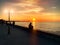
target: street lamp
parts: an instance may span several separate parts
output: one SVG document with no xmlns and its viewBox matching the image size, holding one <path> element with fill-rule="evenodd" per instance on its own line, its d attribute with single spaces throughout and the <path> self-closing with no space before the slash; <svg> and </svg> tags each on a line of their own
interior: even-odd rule
<svg viewBox="0 0 60 45">
<path fill-rule="evenodd" d="M 12 9 L 5 9 L 4 12 L 5 13 L 9 14 L 8 15 L 8 21 L 10 25 L 10 14 L 14 12 Z M 8 26 L 8 34 L 10 34 L 10 26 Z"/>
<path fill-rule="evenodd" d="M 5 13 L 9 14 L 8 15 L 8 20 L 10 23 L 10 17 L 11 13 L 14 13 L 14 10 L 12 9 L 5 9 L 4 12 Z"/>
</svg>

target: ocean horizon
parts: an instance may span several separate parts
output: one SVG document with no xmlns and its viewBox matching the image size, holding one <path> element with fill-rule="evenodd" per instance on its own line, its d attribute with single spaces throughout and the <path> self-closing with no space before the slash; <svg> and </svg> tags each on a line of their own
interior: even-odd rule
<svg viewBox="0 0 60 45">
<path fill-rule="evenodd" d="M 35 30 L 39 30 L 44 31 L 46 32 L 55 34 L 60 35 L 60 22 L 32 22 L 32 24 Z M 17 22 L 14 24 L 21 26 L 28 27 L 28 26 L 30 22 Z"/>
</svg>

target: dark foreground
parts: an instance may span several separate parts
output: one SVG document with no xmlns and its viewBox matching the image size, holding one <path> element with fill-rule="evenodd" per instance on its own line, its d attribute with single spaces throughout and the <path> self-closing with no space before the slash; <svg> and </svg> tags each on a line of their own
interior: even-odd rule
<svg viewBox="0 0 60 45">
<path fill-rule="evenodd" d="M 0 24 L 0 45 L 60 45 L 60 36 L 55 35 L 47 33 L 41 31 L 37 31 L 29 30 L 29 29 L 24 27 L 18 26 L 15 25 L 15 26 L 10 25 L 9 24 L 11 33 L 8 35 L 7 31 L 8 33 L 8 25 L 4 24 Z"/>
</svg>

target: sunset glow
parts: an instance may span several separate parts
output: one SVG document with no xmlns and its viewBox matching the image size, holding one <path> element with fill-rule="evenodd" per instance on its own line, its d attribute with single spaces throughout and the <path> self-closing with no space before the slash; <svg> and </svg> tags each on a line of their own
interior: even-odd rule
<svg viewBox="0 0 60 45">
<path fill-rule="evenodd" d="M 33 18 L 33 22 L 34 21 L 37 19 Z"/>
<path fill-rule="evenodd" d="M 5 45 L 3 44 L 8 45 L 59 45 L 60 43 L 59 44 L 60 40 L 60 0 L 0 0 L 0 45 Z"/>
<path fill-rule="evenodd" d="M 20 0 L 15 0 L 15 1 L 13 1 L 14 3 L 11 2 L 7 2 L 7 3 L 5 2 L 4 5 L 3 4 L 1 9 L 1 14 L 0 14 L 2 19 L 7 20 L 7 18 L 8 17 L 7 14 L 3 14 L 3 9 L 5 13 L 7 13 L 9 11 L 4 9 L 4 8 L 6 8 L 8 9 L 11 8 L 14 9 L 14 11 L 10 9 L 11 12 L 12 14 L 14 12 L 14 15 L 11 15 L 11 20 L 15 20 L 15 19 L 17 20 L 20 21 L 20 20 L 23 20 L 24 21 L 25 20 L 25 21 L 28 21 L 29 20 L 32 21 L 32 19 L 31 18 L 36 18 L 36 21 L 40 21 L 41 22 L 43 21 L 45 22 L 45 21 L 51 21 L 52 22 L 52 21 L 60 21 L 60 14 L 58 9 L 59 9 L 58 6 L 54 6 L 53 4 L 55 4 L 55 2 L 53 0 L 51 1 L 49 0 L 49 1 L 42 1 L 42 0 L 22 0 L 20 1 Z M 50 8 L 49 6 L 51 6 Z M 33 19 L 34 21 L 35 19 Z M 15 2 L 16 1 L 16 3 Z M 53 1 L 53 3 L 52 2 Z M 52 5 L 53 5 L 53 6 Z M 6 15 L 6 16 L 5 16 Z"/>
</svg>

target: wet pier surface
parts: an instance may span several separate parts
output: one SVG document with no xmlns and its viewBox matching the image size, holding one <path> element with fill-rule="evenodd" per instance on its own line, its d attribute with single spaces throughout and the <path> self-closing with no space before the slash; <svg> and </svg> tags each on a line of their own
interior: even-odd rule
<svg viewBox="0 0 60 45">
<path fill-rule="evenodd" d="M 10 34 L 8 36 L 8 26 L 5 24 L 0 24 L 0 45 L 60 45 L 60 38 L 57 36 L 58 37 L 54 36 L 56 37 L 50 36 L 48 35 L 50 34 L 47 35 L 41 32 L 40 34 L 40 32 L 32 31 L 30 32 L 25 30 L 29 30 L 29 29 L 21 27 L 16 26 L 12 27 L 14 26 L 9 26 L 10 28 Z"/>
</svg>

